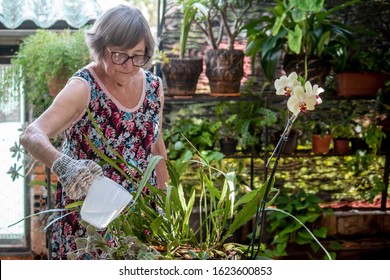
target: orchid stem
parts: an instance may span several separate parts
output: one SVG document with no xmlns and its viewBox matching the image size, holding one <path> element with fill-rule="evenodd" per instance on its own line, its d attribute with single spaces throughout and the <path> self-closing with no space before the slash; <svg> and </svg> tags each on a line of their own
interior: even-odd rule
<svg viewBox="0 0 390 280">
<path fill-rule="evenodd" d="M 288 140 L 288 136 L 291 130 L 293 122 L 294 122 L 297 116 L 295 115 L 293 115 L 288 119 L 287 124 L 279 140 L 266 164 L 266 168 L 268 168 L 270 163 L 276 152 L 279 152 L 279 150 L 282 150 L 281 144 L 284 142 L 286 142 Z"/>
<path fill-rule="evenodd" d="M 263 238 L 265 223 L 265 211 L 268 195 L 270 191 L 279 161 L 285 143 L 288 139 L 288 136 L 291 130 L 293 122 L 294 122 L 297 116 L 293 114 L 288 120 L 285 128 L 278 143 L 275 148 L 271 156 L 266 165 L 267 169 L 271 160 L 276 153 L 276 160 L 269 178 L 267 181 L 267 183 L 263 198 L 260 205 L 258 205 L 256 213 L 255 224 L 255 231 L 252 235 L 251 242 L 249 247 L 251 251 L 251 258 L 255 259 L 259 253 Z M 257 229 L 257 225 L 260 225 L 260 229 L 258 246 L 255 254 L 255 245 L 254 240 L 256 235 Z"/>
</svg>

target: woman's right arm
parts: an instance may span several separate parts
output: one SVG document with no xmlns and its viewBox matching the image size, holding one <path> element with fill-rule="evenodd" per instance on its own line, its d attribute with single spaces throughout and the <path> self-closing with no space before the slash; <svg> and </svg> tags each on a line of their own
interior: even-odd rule
<svg viewBox="0 0 390 280">
<path fill-rule="evenodd" d="M 30 153 L 34 158 L 40 161 L 50 168 L 52 167 L 53 162 L 61 156 L 61 152 L 56 149 L 51 143 L 49 139 L 57 135 L 62 132 L 72 124 L 80 116 L 88 102 L 89 98 L 89 90 L 86 84 L 77 79 L 73 79 L 67 84 L 61 92 L 57 95 L 52 104 L 45 112 L 27 127 L 20 137 L 20 142 L 26 151 Z"/>
</svg>

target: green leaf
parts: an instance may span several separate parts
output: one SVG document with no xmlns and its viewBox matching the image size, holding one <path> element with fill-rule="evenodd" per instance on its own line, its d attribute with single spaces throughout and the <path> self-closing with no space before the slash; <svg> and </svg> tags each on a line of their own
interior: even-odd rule
<svg viewBox="0 0 390 280">
<path fill-rule="evenodd" d="M 298 229 L 302 227 L 302 225 L 298 223 L 291 223 L 287 225 L 283 230 L 278 233 L 279 236 L 283 236 L 289 234 L 298 230 Z"/>
<path fill-rule="evenodd" d="M 134 181 L 136 180 L 133 178 L 129 177 L 127 173 L 120 168 L 116 163 L 117 162 L 107 156 L 97 148 L 91 140 L 85 135 L 84 136 L 85 138 L 88 143 L 94 151 L 95 152 L 96 152 L 98 156 L 112 167 L 114 168 L 124 176 L 125 176 L 127 180 L 135 182 Z"/>
<path fill-rule="evenodd" d="M 173 146 L 174 149 L 176 150 L 180 150 L 184 148 L 185 146 L 183 142 L 181 141 L 177 141 Z"/>
<path fill-rule="evenodd" d="M 159 161 L 163 159 L 163 157 L 158 155 L 154 155 L 150 160 L 139 184 L 137 192 L 133 202 L 134 203 L 142 192 L 144 188 L 150 179 L 155 168 L 159 162 Z"/>
<path fill-rule="evenodd" d="M 301 10 L 308 12 L 314 12 L 314 13 L 318 12 L 323 8 L 324 4 L 324 0 L 312 0 L 308 1 L 296 0 L 290 0 L 290 6 L 295 7 Z"/>
<path fill-rule="evenodd" d="M 299 245 L 303 245 L 311 243 L 311 240 L 310 235 L 304 236 L 299 235 L 300 232 L 298 232 L 298 234 L 295 239 L 295 243 Z"/>
<path fill-rule="evenodd" d="M 183 221 L 183 227 L 186 235 L 188 234 L 189 226 L 189 222 L 190 216 L 192 212 L 195 200 L 195 190 L 193 189 L 192 191 L 187 205 L 186 210 Z"/>
<path fill-rule="evenodd" d="M 166 189 L 165 207 L 165 213 L 168 220 L 171 220 L 171 203 L 172 191 L 174 187 L 169 185 L 168 185 Z M 176 201 L 172 201 L 173 205 L 175 202 Z"/>
<path fill-rule="evenodd" d="M 301 50 L 302 38 L 302 30 L 298 24 L 296 24 L 294 30 L 295 31 L 289 30 L 288 33 L 288 46 L 291 50 L 297 54 L 299 54 Z"/>
<path fill-rule="evenodd" d="M 178 172 L 176 167 L 175 166 L 171 161 L 167 160 L 166 163 L 169 175 L 170 181 L 171 182 L 173 186 L 179 186 L 180 182 L 180 176 Z"/>
<path fill-rule="evenodd" d="M 243 196 L 235 203 L 234 207 L 237 208 L 239 205 L 248 203 L 249 202 L 255 197 L 258 195 L 259 189 L 256 189 L 252 191 L 248 193 L 247 193 Z"/>
<path fill-rule="evenodd" d="M 47 182 L 46 182 L 42 180 L 34 179 L 33 181 L 32 179 L 29 183 L 29 186 L 39 185 L 42 186 L 47 186 Z"/>
<path fill-rule="evenodd" d="M 152 231 L 153 234 L 157 236 L 162 223 L 163 223 L 164 219 L 162 216 L 158 216 L 150 225 L 150 227 Z"/>
<path fill-rule="evenodd" d="M 47 209 L 49 210 L 44 210 L 30 215 L 26 216 L 23 218 L 17 221 L 10 225 L 7 226 L 10 227 L 11 227 L 23 221 L 32 217 L 38 216 L 44 214 L 58 212 L 69 211 L 66 209 Z"/>
<path fill-rule="evenodd" d="M 298 219 L 294 216 L 289 213 L 288 213 L 283 210 L 276 208 L 267 208 L 266 211 L 274 211 L 281 212 L 287 215 L 292 218 L 296 221 L 308 231 L 311 236 L 315 241 L 321 248 L 324 251 L 330 261 L 332 259 L 329 253 L 324 247 L 318 240 L 312 232 Z"/>
<path fill-rule="evenodd" d="M 282 52 L 280 48 L 276 46 L 274 48 L 270 49 L 265 52 L 263 52 L 263 55 L 261 59 L 261 64 L 264 71 L 265 76 L 267 79 L 267 81 L 273 81 L 274 77 L 274 74 L 277 64 L 280 60 L 280 59 Z"/>
<path fill-rule="evenodd" d="M 320 56 L 321 56 L 324 50 L 325 46 L 326 44 L 327 46 L 330 40 L 331 32 L 329 31 L 325 31 L 321 36 L 317 46 L 317 55 Z"/>
<path fill-rule="evenodd" d="M 276 34 L 280 32 L 279 31 L 287 15 L 285 12 L 284 14 L 283 14 L 279 17 L 276 18 L 275 21 L 274 25 L 272 29 L 272 34 L 273 36 L 278 35 Z"/>
<path fill-rule="evenodd" d="M 335 241 L 331 241 L 329 245 L 329 248 L 332 250 L 341 250 L 343 248 L 341 244 L 339 242 Z"/>
<path fill-rule="evenodd" d="M 76 238 L 75 241 L 76 247 L 79 251 L 80 250 L 86 249 L 88 243 L 87 238 Z"/>
<path fill-rule="evenodd" d="M 320 238 L 326 238 L 327 236 L 327 235 L 329 228 L 324 226 L 322 226 L 318 229 L 314 229 L 313 231 L 314 235 Z"/>
<path fill-rule="evenodd" d="M 65 206 L 65 209 L 70 209 L 75 208 L 81 206 L 82 206 L 82 205 L 84 201 L 78 201 L 71 203 Z"/>
<path fill-rule="evenodd" d="M 311 223 L 317 220 L 321 215 L 321 213 L 313 213 L 307 212 L 303 214 L 296 217 L 300 220 L 300 221 L 304 223 L 309 222 Z"/>
<path fill-rule="evenodd" d="M 287 255 L 286 250 L 287 246 L 287 242 L 283 242 L 285 243 L 278 243 L 276 247 L 276 251 L 279 256 L 282 256 Z"/>
<path fill-rule="evenodd" d="M 275 234 L 273 239 L 273 243 L 279 244 L 282 243 L 282 244 L 284 243 L 288 243 L 289 239 L 289 235 L 285 234 L 286 235 L 281 235 L 278 233 L 279 234 Z"/>
<path fill-rule="evenodd" d="M 187 211 L 187 206 L 185 196 L 182 185 L 179 185 L 177 189 L 178 196 L 180 203 L 181 208 L 184 212 Z"/>
<path fill-rule="evenodd" d="M 255 214 L 256 214 L 256 210 L 258 205 L 258 198 L 257 194 L 258 194 L 259 194 L 261 189 L 257 189 L 252 192 L 257 193 L 254 195 L 253 195 L 251 200 L 247 202 L 243 208 L 236 214 L 232 223 L 227 231 L 221 240 L 221 242 L 223 242 L 233 233 L 239 228 L 251 219 L 252 219 Z"/>
</svg>

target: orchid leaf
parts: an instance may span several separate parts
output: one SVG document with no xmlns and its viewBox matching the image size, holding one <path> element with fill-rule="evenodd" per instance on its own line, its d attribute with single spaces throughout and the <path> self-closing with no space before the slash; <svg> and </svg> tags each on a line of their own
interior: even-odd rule
<svg viewBox="0 0 390 280">
<path fill-rule="evenodd" d="M 101 158 L 112 167 L 114 168 L 124 176 L 125 176 L 126 179 L 133 182 L 135 181 L 135 179 L 130 177 L 127 173 L 118 166 L 114 160 L 113 160 L 98 149 L 97 148 L 91 140 L 85 135 L 84 136 L 85 138 L 88 143 L 97 155 Z"/>
<path fill-rule="evenodd" d="M 32 217 L 38 216 L 44 214 L 58 212 L 69 211 L 66 209 L 47 209 L 49 210 L 45 210 L 26 216 L 23 218 L 8 226 L 9 227 L 11 227 L 23 221 Z"/>
<path fill-rule="evenodd" d="M 82 199 L 81 201 L 77 201 L 69 204 L 65 206 L 65 209 L 70 209 L 75 208 L 81 206 L 82 206 L 84 201 Z"/>
<path fill-rule="evenodd" d="M 150 229 L 151 228 L 154 235 L 158 235 L 158 233 L 162 223 L 163 223 L 163 218 L 162 216 L 158 216 L 150 225 Z"/>
</svg>

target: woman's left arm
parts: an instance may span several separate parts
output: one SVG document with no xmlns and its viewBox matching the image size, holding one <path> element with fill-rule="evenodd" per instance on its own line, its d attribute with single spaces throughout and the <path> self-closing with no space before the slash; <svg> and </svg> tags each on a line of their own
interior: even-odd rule
<svg viewBox="0 0 390 280">
<path fill-rule="evenodd" d="M 162 156 L 163 158 L 164 159 L 160 160 L 156 167 L 157 187 L 161 189 L 166 189 L 166 184 L 167 184 L 169 180 L 169 176 L 165 160 L 167 160 L 167 154 L 165 144 L 163 138 L 163 131 L 162 133 L 163 125 L 163 118 L 164 98 L 164 94 L 161 79 L 160 82 L 160 86 L 159 90 L 160 94 L 160 101 L 161 105 L 160 118 L 159 122 L 160 130 L 158 137 L 158 139 L 153 148 L 153 154 Z"/>
<path fill-rule="evenodd" d="M 164 141 L 162 135 L 160 135 L 158 140 L 156 144 L 155 145 L 153 154 L 162 156 L 164 159 L 160 160 L 156 167 L 157 187 L 161 189 L 165 189 L 167 184 L 169 180 L 169 177 L 167 168 L 165 160 L 167 159 L 167 154 Z"/>
</svg>

